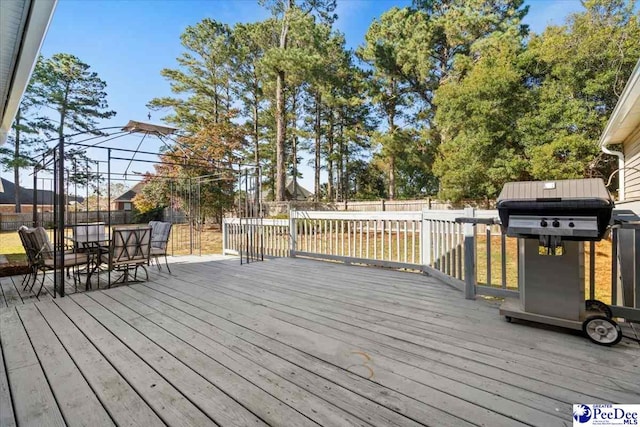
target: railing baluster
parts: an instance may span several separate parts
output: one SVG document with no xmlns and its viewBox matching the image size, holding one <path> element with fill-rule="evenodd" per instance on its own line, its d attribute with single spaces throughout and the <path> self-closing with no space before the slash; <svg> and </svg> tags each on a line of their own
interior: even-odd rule
<svg viewBox="0 0 640 427">
<path fill-rule="evenodd" d="M 408 255 L 407 238 L 407 220 L 403 221 L 403 240 L 404 244 L 403 253 L 403 259 L 406 264 L 408 260 L 407 253 Z"/>
<path fill-rule="evenodd" d="M 341 256 L 344 256 L 344 220 L 341 220 L 340 223 L 340 231 L 341 249 Z"/>
<path fill-rule="evenodd" d="M 352 256 L 352 230 L 351 226 L 352 222 L 353 221 L 349 220 L 347 222 L 347 247 L 348 245 L 347 252 L 347 256 Z"/>
<path fill-rule="evenodd" d="M 373 257 L 374 259 L 378 259 L 377 250 L 377 239 L 378 225 L 378 221 L 376 220 L 374 220 L 374 232 L 373 236 L 374 246 L 374 252 Z"/>
<path fill-rule="evenodd" d="M 363 241 L 363 231 L 362 222 L 360 219 L 359 224 L 359 257 L 362 258 L 363 254 L 363 247 L 362 249 Z"/>
<path fill-rule="evenodd" d="M 416 252 L 415 250 L 416 244 L 416 238 L 415 240 L 416 234 L 416 221 L 411 221 L 411 229 L 412 227 L 411 233 L 412 237 L 411 254 L 411 261 L 414 265 L 416 262 L 415 256 Z"/>
<path fill-rule="evenodd" d="M 491 278 L 491 226 L 487 224 L 486 229 L 486 268 L 487 286 L 491 286 L 492 281 Z"/>
<path fill-rule="evenodd" d="M 366 247 L 365 251 L 366 255 L 366 258 L 369 258 L 370 248 L 369 250 L 370 238 L 370 231 L 369 227 L 370 223 L 370 220 L 366 220 Z"/>
</svg>

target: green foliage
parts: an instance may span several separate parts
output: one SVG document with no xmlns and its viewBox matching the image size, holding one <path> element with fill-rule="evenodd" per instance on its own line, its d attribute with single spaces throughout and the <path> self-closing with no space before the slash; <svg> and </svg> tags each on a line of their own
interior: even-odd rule
<svg viewBox="0 0 640 427">
<path fill-rule="evenodd" d="M 522 21 L 528 10 L 523 0 L 415 0 L 412 7 L 390 9 L 372 23 L 361 46 L 354 53 L 346 48 L 344 36 L 332 29 L 336 0 L 261 0 L 273 15 L 265 21 L 228 25 L 208 18 L 186 29 L 181 38 L 185 51 L 178 59 L 178 68 L 162 70 L 175 96 L 150 100 L 150 108 L 171 110 L 165 119 L 197 139 L 184 141 L 206 162 L 216 160 L 210 167 L 192 163 L 193 171 L 170 170 L 178 180 L 240 162 L 260 165 L 267 196 L 282 201 L 286 176 L 300 177 L 298 166 L 304 150 L 312 154 L 316 200 L 339 201 L 352 199 L 415 198 L 437 194 L 452 201 L 494 198 L 506 181 L 597 176 L 608 177 L 616 163 L 598 152 L 597 140 L 640 53 L 638 14 L 632 0 L 584 0 L 584 10 L 569 17 L 564 25 L 550 26 L 540 35 L 530 34 Z M 232 185 L 205 187 L 206 204 L 221 209 L 231 204 Z M 168 203 L 148 194 L 147 208 Z M 327 182 L 320 182 L 321 170 L 326 171 Z"/>
<path fill-rule="evenodd" d="M 62 53 L 58 53 L 47 59 L 40 57 L 34 71 L 32 82 L 34 97 L 40 105 L 44 105 L 58 112 L 57 122 L 53 122 L 52 128 L 61 137 L 70 131 L 100 134 L 97 129 L 98 119 L 107 119 L 113 117 L 116 113 L 108 109 L 106 89 L 106 82 L 100 79 L 96 72 L 90 71 L 90 66 L 73 55 Z"/>
<path fill-rule="evenodd" d="M 163 215 L 164 207 L 157 207 L 152 209 L 142 212 L 134 208 L 132 212 L 133 215 L 132 220 L 133 223 L 140 224 L 147 223 L 151 221 L 159 221 L 163 220 Z"/>
<path fill-rule="evenodd" d="M 460 56 L 455 62 L 450 79 L 436 91 L 436 124 L 441 131 L 442 141 L 434 169 L 440 180 L 440 196 L 456 201 L 467 198 L 495 198 L 505 181 L 535 179 L 540 180 L 600 176 L 607 178 L 616 163 L 599 155 L 598 139 L 640 54 L 638 15 L 633 13 L 633 3 L 620 0 L 594 0 L 584 2 L 585 10 L 569 17 L 565 25 L 548 27 L 541 35 L 533 35 L 526 45 L 517 26 L 506 28 L 474 43 L 468 55 Z"/>
<path fill-rule="evenodd" d="M 618 0 L 592 0 L 584 2 L 585 10 L 569 17 L 565 25 L 548 27 L 541 35 L 532 37 L 522 62 L 530 77 L 531 109 L 519 119 L 518 124 L 527 155 L 531 161 L 531 175 L 536 179 L 544 179 L 566 177 L 602 176 L 606 179 L 617 166 L 613 158 L 599 158 L 597 141 L 640 54 L 640 36 L 639 15 L 633 12 L 633 2 Z"/>
</svg>

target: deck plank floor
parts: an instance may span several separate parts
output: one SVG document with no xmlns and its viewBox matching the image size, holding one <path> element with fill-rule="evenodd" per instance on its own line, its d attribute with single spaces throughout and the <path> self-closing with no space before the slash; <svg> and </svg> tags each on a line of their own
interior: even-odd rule
<svg viewBox="0 0 640 427">
<path fill-rule="evenodd" d="M 240 266 L 238 260 L 214 256 L 172 258 L 172 274 L 151 269 L 148 282 L 78 293 L 53 300 L 50 279 L 40 297 L 20 289 L 20 278 L 0 278 L 0 426 L 59 425 L 96 426 L 100 425 L 243 426 L 252 425 L 325 426 L 462 426 L 571 425 L 572 403 L 635 403 L 640 401 L 640 346 L 629 339 L 612 348 L 598 347 L 574 332 L 522 323 L 508 324 L 499 316 L 495 300 L 466 301 L 460 292 L 430 277 L 416 274 L 299 259 L 282 258 Z"/>
</svg>

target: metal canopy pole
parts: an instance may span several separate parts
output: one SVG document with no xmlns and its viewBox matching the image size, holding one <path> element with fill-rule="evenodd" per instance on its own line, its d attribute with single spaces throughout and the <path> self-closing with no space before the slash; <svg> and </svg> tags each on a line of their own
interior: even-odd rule
<svg viewBox="0 0 640 427">
<path fill-rule="evenodd" d="M 65 194 L 64 143 L 64 136 L 60 135 L 58 148 L 57 175 L 58 180 L 57 185 L 58 197 L 57 206 L 58 214 L 57 218 L 56 241 L 54 248 L 54 275 L 57 279 L 59 286 L 60 296 L 64 297 L 65 293 L 64 278 L 64 252 L 63 248 L 64 240 L 65 210 Z"/>
</svg>

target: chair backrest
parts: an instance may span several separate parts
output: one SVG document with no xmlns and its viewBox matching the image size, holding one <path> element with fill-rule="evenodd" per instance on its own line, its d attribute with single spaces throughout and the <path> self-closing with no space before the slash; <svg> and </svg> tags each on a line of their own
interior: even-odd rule
<svg viewBox="0 0 640 427">
<path fill-rule="evenodd" d="M 166 249 L 172 227 L 172 223 L 168 222 L 158 221 L 152 221 L 148 223 L 152 229 L 151 246 L 155 248 Z"/>
<path fill-rule="evenodd" d="M 18 231 L 30 263 L 35 264 L 42 263 L 44 259 L 53 259 L 53 246 L 50 241 L 45 229 L 43 227 L 31 228 L 21 227 Z"/>
<path fill-rule="evenodd" d="M 123 228 L 114 226 L 111 243 L 111 255 L 113 264 L 134 264 L 148 261 L 150 256 L 151 242 L 151 227 L 131 227 Z"/>
<path fill-rule="evenodd" d="M 30 229 L 23 225 L 18 229 L 18 233 L 23 247 L 25 251 L 29 265 L 32 266 L 36 264 L 36 253 L 35 249 L 31 243 L 30 236 L 27 235 Z"/>
<path fill-rule="evenodd" d="M 73 226 L 73 238 L 74 242 L 78 243 L 97 242 L 101 242 L 106 240 L 106 234 L 105 223 L 101 222 L 95 223 L 80 223 Z"/>
</svg>

